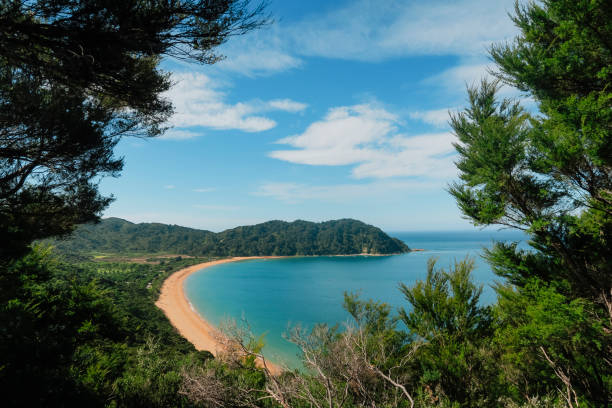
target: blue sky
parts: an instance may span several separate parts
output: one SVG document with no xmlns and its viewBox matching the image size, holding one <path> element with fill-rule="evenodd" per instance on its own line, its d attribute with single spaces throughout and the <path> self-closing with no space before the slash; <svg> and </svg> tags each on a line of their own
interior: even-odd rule
<svg viewBox="0 0 612 408">
<path fill-rule="evenodd" d="M 341 218 L 355 218 L 390 231 L 471 229 L 444 188 L 456 178 L 454 138 L 448 126 L 448 114 L 466 104 L 465 86 L 487 76 L 487 45 L 512 39 L 517 31 L 506 14 L 513 9 L 513 0 L 403 1 L 323 1 L 273 0 L 268 7 L 275 20 L 273 25 L 241 37 L 232 38 L 218 50 L 227 58 L 214 66 L 200 66 L 169 60 L 163 61 L 163 69 L 172 72 L 175 87 L 164 96 L 175 104 L 175 114 L 170 121 L 173 128 L 157 139 L 124 138 L 115 151 L 126 159 L 122 177 L 102 179 L 101 191 L 117 198 L 104 213 L 136 222 L 161 222 L 217 231 L 273 219 L 318 221 Z"/>
</svg>

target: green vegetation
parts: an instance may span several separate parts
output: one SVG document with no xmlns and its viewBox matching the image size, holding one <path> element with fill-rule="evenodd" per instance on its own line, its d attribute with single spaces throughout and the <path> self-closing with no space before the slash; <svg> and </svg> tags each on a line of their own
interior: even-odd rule
<svg viewBox="0 0 612 408">
<path fill-rule="evenodd" d="M 42 247 L 28 247 L 32 240 L 72 229 L 73 222 L 94 218 L 103 204 L 88 176 L 114 169 L 110 160 L 106 168 L 83 169 L 82 177 L 52 185 L 26 183 L 21 170 L 3 162 L 0 191 L 3 237 L 9 240 L 0 257 L 0 387 L 4 406 L 207 407 L 609 407 L 612 403 L 612 165 L 611 142 L 612 8 L 607 0 L 548 0 L 516 7 L 514 19 L 521 33 L 514 43 L 492 47 L 491 55 L 499 70 L 497 83 L 484 82 L 468 90 L 469 106 L 450 120 L 458 139 L 460 181 L 449 188 L 464 214 L 478 225 L 502 225 L 523 229 L 530 235 L 533 251 L 521 251 L 513 244 L 499 244 L 485 254 L 494 270 L 507 280 L 497 288 L 498 302 L 485 308 L 477 303 L 482 290 L 469 280 L 473 264 L 468 259 L 445 271 L 430 263 L 427 278 L 411 287 L 400 286 L 408 306 L 394 317 L 388 305 L 346 294 L 345 305 L 355 322 L 344 328 L 321 325 L 308 332 L 295 327 L 289 336 L 301 349 L 306 371 L 287 371 L 277 377 L 255 364 L 262 343 L 240 325 L 229 329 L 235 348 L 217 358 L 196 351 L 175 333 L 153 302 L 162 281 L 168 274 L 199 259 L 170 259 L 157 265 L 57 261 Z M 45 97 L 25 100 L 42 110 L 48 103 L 73 107 L 60 91 L 58 99 L 49 98 L 56 84 L 41 86 L 32 61 L 50 78 L 66 79 L 72 60 L 63 65 L 61 47 L 52 42 L 28 49 L 18 40 L 38 34 L 23 31 L 35 21 L 50 21 L 68 2 L 3 2 L 1 27 L 14 27 L 0 32 L 2 78 L 2 100 L 12 102 L 20 86 L 34 86 Z M 257 239 L 271 231 L 312 231 L 302 221 L 286 228 L 275 222 L 227 231 L 222 253 L 268 249 Z M 531 114 L 512 101 L 497 98 L 501 83 L 518 87 L 533 98 L 541 113 Z M 355 236 L 355 221 L 340 221 L 346 228 L 330 228 L 319 244 L 347 243 L 345 237 Z M 128 51 L 109 68 L 145 64 L 158 55 Z M 73 89 L 59 80 L 60 90 L 105 89 L 95 71 L 86 71 L 90 80 Z M 194 17 L 188 13 L 170 16 L 168 33 L 182 33 L 180 16 Z M 72 151 L 68 155 L 82 166 L 88 154 Z M 162 233 L 146 245 L 165 250 Z M 76 216 L 71 205 L 90 202 Z M 93 7 L 98 2 L 75 2 L 73 7 Z M 119 3 L 109 3 L 108 16 L 118 11 Z M 132 106 L 110 98 L 109 106 Z M 92 102 L 89 94 L 75 93 L 82 101 Z M 40 5 L 27 14 L 20 5 Z M 75 58 L 85 64 L 90 49 Z M 106 13 L 82 13 L 104 20 Z M 197 22 L 191 29 L 215 27 Z M 90 117 L 75 107 L 76 118 Z M 35 137 L 28 133 L 22 139 L 33 143 Z M 170 2 L 168 8 L 192 2 Z M 56 37 L 70 43 L 70 34 Z M 57 174 L 69 174 L 70 165 Z M 177 237 L 189 231 L 175 229 Z M 5 102 L 1 108 L 15 109 Z"/>
<path fill-rule="evenodd" d="M 154 265 L 98 262 L 64 263 L 53 257 L 49 248 L 35 247 L 28 255 L 10 264 L 0 278 L 1 288 L 0 317 L 3 323 L 0 329 L 0 388 L 5 406 L 72 406 L 187 407 L 192 405 L 179 391 L 182 385 L 181 370 L 201 366 L 207 362 L 209 368 L 218 366 L 209 352 L 199 352 L 175 331 L 164 315 L 155 305 L 162 282 L 174 271 L 209 259 L 195 258 L 189 259 L 171 258 Z M 239 369 L 226 374 L 227 380 L 242 375 Z M 255 374 L 255 380 L 262 378 L 262 374 Z"/>
<path fill-rule="evenodd" d="M 243 226 L 217 233 L 172 225 L 156 224 L 134 224 L 118 218 L 103 219 L 99 224 L 78 226 L 69 239 L 50 241 L 61 253 L 73 255 L 102 253 L 119 254 L 139 253 L 150 254 L 158 253 L 224 257 L 229 256 L 304 255 L 327 255 L 367 253 L 376 254 L 402 253 L 409 251 L 408 247 L 398 239 L 392 238 L 379 229 L 355 220 L 347 219 L 317 223 L 302 221 L 287 222 L 279 221 L 272 221 L 251 226 Z"/>
<path fill-rule="evenodd" d="M 506 377 L 515 395 L 542 395 L 557 387 L 563 391 L 569 405 L 588 404 L 606 407 L 612 400 L 612 326 L 612 171 L 612 159 L 610 131 L 612 124 L 612 43 L 612 7 L 605 1 L 546 1 L 541 5 L 517 6 L 514 21 L 523 34 L 511 45 L 494 46 L 490 53 L 499 68 L 501 80 L 530 94 L 538 104 L 540 116 L 530 115 L 516 103 L 496 97 L 498 84 L 483 82 L 481 87 L 469 89 L 470 107 L 452 119 L 452 125 L 460 141 L 457 147 L 462 181 L 450 188 L 463 212 L 477 225 L 505 225 L 526 230 L 530 235 L 535 252 L 518 251 L 515 246 L 499 244 L 485 255 L 498 274 L 507 278 L 508 285 L 498 288 L 499 300 L 496 310 L 495 340 L 502 353 L 501 360 L 506 371 L 515 373 Z"/>
</svg>

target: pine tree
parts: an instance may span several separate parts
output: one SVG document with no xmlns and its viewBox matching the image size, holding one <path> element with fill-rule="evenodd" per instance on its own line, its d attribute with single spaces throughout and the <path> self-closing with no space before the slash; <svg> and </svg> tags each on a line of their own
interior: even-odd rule
<svg viewBox="0 0 612 408">
<path fill-rule="evenodd" d="M 545 1 L 516 6 L 514 21 L 520 30 L 520 36 L 512 43 L 492 46 L 491 55 L 497 66 L 497 82 L 486 81 L 468 90 L 469 108 L 451 118 L 451 124 L 459 140 L 456 146 L 461 181 L 449 187 L 463 213 L 477 225 L 500 225 L 525 230 L 535 251 L 521 251 L 513 244 L 499 244 L 486 254 L 492 267 L 513 286 L 499 287 L 500 340 L 524 372 L 524 381 L 535 381 L 532 387 L 560 386 L 574 405 L 579 401 L 589 401 L 600 407 L 610 403 L 612 374 L 612 326 L 612 137 L 612 4 L 608 1 Z M 538 113 L 528 112 L 516 101 L 497 97 L 501 85 L 514 86 L 536 101 Z M 552 381 L 544 380 L 527 358 L 533 358 L 550 373 Z"/>
</svg>

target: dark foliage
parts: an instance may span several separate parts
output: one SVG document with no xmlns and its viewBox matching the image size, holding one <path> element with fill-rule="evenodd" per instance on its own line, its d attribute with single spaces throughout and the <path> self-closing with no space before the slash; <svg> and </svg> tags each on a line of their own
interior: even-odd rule
<svg viewBox="0 0 612 408">
<path fill-rule="evenodd" d="M 94 221 L 98 213 L 109 203 L 110 199 L 101 197 L 92 181 L 95 176 L 118 174 L 122 167 L 122 161 L 112 157 L 112 149 L 118 141 L 117 137 L 130 126 L 117 123 L 112 113 L 100 103 L 87 99 L 85 95 L 65 87 L 45 86 L 46 82 L 29 76 L 18 70 L 8 69 L 0 63 L 0 228 L 6 241 L 0 250 L 0 257 L 4 258 L 12 254 L 19 254 L 34 238 L 62 234 L 70 230 L 75 222 Z"/>
<path fill-rule="evenodd" d="M 178 393 L 180 365 L 201 364 L 212 357 L 208 352 L 196 352 L 191 344 L 178 334 L 154 303 L 158 296 L 161 283 L 172 272 L 202 260 L 194 259 L 186 260 L 170 259 L 158 265 L 147 265 L 112 263 L 82 263 L 69 265 L 51 257 L 48 250 L 37 248 L 18 261 L 12 262 L 0 277 L 3 290 L 0 305 L 0 317 L 3 323 L 0 329 L 0 388 L 5 406 L 115 406 L 185 406 L 186 402 Z"/>
<path fill-rule="evenodd" d="M 209 64 L 220 59 L 213 49 L 233 35 L 239 35 L 266 23 L 267 18 L 262 15 L 263 5 L 254 6 L 247 0 L 181 1 L 45 1 L 26 1 L 4 0 L 0 2 L 0 172 L 0 233 L 7 244 L 0 246 L 0 259 L 16 258 L 27 251 L 27 245 L 34 240 L 69 233 L 76 224 L 95 221 L 112 198 L 99 196 L 97 185 L 98 176 L 116 176 L 122 167 L 122 159 L 113 156 L 113 148 L 121 137 L 130 135 L 155 136 L 164 131 L 163 124 L 172 112 L 172 105 L 160 95 L 172 85 L 169 76 L 157 67 L 162 57 L 172 56 Z"/>
</svg>

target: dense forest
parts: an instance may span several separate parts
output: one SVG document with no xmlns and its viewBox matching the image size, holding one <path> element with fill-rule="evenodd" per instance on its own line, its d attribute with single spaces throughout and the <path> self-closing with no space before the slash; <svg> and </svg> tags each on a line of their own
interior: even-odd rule
<svg viewBox="0 0 612 408">
<path fill-rule="evenodd" d="M 64 254 L 110 253 L 114 254 L 141 253 L 153 254 L 158 253 L 221 257 L 228 256 L 306 255 L 368 254 L 387 254 L 408 252 L 409 248 L 401 241 L 390 237 L 378 228 L 355 220 L 345 219 L 317 223 L 297 220 L 293 222 L 272 221 L 250 226 L 243 226 L 217 233 L 172 225 L 153 223 L 136 224 L 117 218 L 107 218 L 96 224 L 79 226 L 68 239 L 48 241 Z"/>
<path fill-rule="evenodd" d="M 479 302 L 483 288 L 472 281 L 473 262 L 464 259 L 445 271 L 430 261 L 425 280 L 399 287 L 407 302 L 396 314 L 388 305 L 347 293 L 343 305 L 354 319 L 344 327 L 319 325 L 309 330 L 294 326 L 287 335 L 300 349 L 304 370 L 286 370 L 278 376 L 256 364 L 263 343 L 242 324 L 228 325 L 226 335 L 233 340 L 228 351 L 213 358 L 208 352 L 198 352 L 177 334 L 154 304 L 161 284 L 169 274 L 203 259 L 168 259 L 155 264 L 63 261 L 35 241 L 67 234 L 80 224 L 97 220 L 111 200 L 98 192 L 98 177 L 118 174 L 123 162 L 112 155 L 119 138 L 132 134 L 159 135 L 172 108 L 160 95 L 172 85 L 158 65 L 163 56 L 173 56 L 203 64 L 219 60 L 213 49 L 227 39 L 266 24 L 261 8 L 242 0 L 116 2 L 55 0 L 0 1 L 0 235 L 0 389 L 3 407 L 280 407 L 284 408 L 457 407 L 612 407 L 612 40 L 612 3 L 608 0 L 545 0 L 516 5 L 511 17 L 519 32 L 516 40 L 489 48 L 495 79 L 468 87 L 466 107 L 449 119 L 457 141 L 459 180 L 448 188 L 463 214 L 477 226 L 502 226 L 524 230 L 533 249 L 525 252 L 512 243 L 498 243 L 484 254 L 499 279 L 496 302 L 486 307 Z M 237 245 L 223 251 L 243 249 L 238 242 L 260 243 L 256 236 L 276 223 L 230 231 L 226 237 Z M 517 88 L 537 106 L 537 114 L 525 109 L 520 102 L 500 96 L 501 85 Z M 342 236 L 321 235 L 321 245 L 344 241 L 345 229 L 329 229 Z M 153 247 L 163 251 L 162 232 Z"/>
<path fill-rule="evenodd" d="M 213 356 L 206 352 L 196 352 L 192 345 L 177 333 L 159 309 L 154 304 L 163 280 L 174 271 L 198 262 L 203 259 L 167 259 L 158 265 L 115 263 L 66 263 L 52 257 L 49 248 L 35 247 L 31 253 L 5 270 L 1 278 L 3 290 L 3 305 L 0 314 L 3 324 L 0 334 L 0 353 L 1 359 L 0 386 L 5 406 L 23 407 L 28 406 L 182 406 L 184 399 L 177 393 L 181 382 L 178 366 L 202 363 Z M 10 289 L 11 297 L 7 299 L 6 294 Z"/>
</svg>

